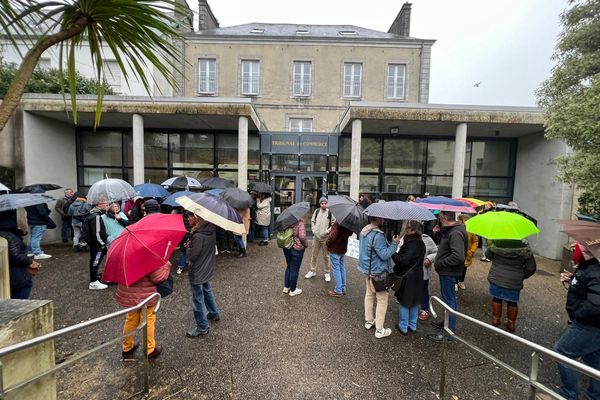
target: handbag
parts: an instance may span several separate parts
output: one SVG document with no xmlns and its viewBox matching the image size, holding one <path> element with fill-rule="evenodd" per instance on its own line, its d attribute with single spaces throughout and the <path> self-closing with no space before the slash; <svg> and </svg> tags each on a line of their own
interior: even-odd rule
<svg viewBox="0 0 600 400">
<path fill-rule="evenodd" d="M 171 273 L 169 273 L 169 275 L 166 280 L 163 281 L 158 284 L 157 284 L 156 288 L 158 293 L 160 294 L 162 298 L 168 297 L 173 291 L 173 281 L 174 283 L 173 277 Z"/>
<path fill-rule="evenodd" d="M 398 277 L 393 273 L 387 271 L 383 271 L 382 273 L 375 275 L 371 274 L 371 269 L 372 253 L 375 237 L 374 236 L 372 241 L 369 258 L 369 277 L 371 281 L 376 292 L 386 291 L 397 283 Z"/>
</svg>

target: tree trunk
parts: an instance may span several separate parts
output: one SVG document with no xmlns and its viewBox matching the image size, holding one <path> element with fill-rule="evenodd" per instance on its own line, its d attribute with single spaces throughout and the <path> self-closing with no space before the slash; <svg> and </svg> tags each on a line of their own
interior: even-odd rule
<svg viewBox="0 0 600 400">
<path fill-rule="evenodd" d="M 86 16 L 80 16 L 74 24 L 69 29 L 61 31 L 40 40 L 30 49 L 24 58 L 0 105 L 0 131 L 3 129 L 8 121 L 12 116 L 20 103 L 22 96 L 36 66 L 43 52 L 52 46 L 75 36 L 83 31 L 87 25 L 93 22 Z"/>
</svg>

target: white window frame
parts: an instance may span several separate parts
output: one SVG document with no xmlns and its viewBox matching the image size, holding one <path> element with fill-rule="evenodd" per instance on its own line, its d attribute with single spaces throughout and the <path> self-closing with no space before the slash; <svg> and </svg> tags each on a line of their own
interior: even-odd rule
<svg viewBox="0 0 600 400">
<path fill-rule="evenodd" d="M 344 62 L 343 67 L 343 80 L 342 84 L 343 96 L 345 98 L 360 98 L 362 95 L 362 79 L 363 63 L 359 62 Z"/>
<path fill-rule="evenodd" d="M 312 96 L 312 74 L 313 68 L 312 61 L 306 60 L 294 60 L 292 67 L 292 97 L 308 97 Z M 308 65 L 308 71 L 306 70 Z"/>
<path fill-rule="evenodd" d="M 243 59 L 241 62 L 241 94 L 248 96 L 256 96 L 260 95 L 260 80 L 261 76 L 260 69 L 260 60 L 252 59 Z"/>
<path fill-rule="evenodd" d="M 290 117 L 288 120 L 288 128 L 290 132 L 313 132 L 313 118 L 307 117 Z"/>
<path fill-rule="evenodd" d="M 198 58 L 197 75 L 198 78 L 197 87 L 198 94 L 205 95 L 216 95 L 217 91 L 217 84 L 218 80 L 217 75 L 217 63 L 216 58 L 212 57 L 202 57 Z M 214 66 L 214 71 L 211 72 L 211 65 Z"/>
<path fill-rule="evenodd" d="M 403 100 L 406 99 L 406 77 L 407 65 L 404 63 L 387 63 L 386 86 L 386 98 L 391 99 Z"/>
<path fill-rule="evenodd" d="M 118 94 L 122 93 L 122 80 L 121 71 L 117 60 L 104 60 L 104 73 L 106 81 L 113 91 Z"/>
</svg>

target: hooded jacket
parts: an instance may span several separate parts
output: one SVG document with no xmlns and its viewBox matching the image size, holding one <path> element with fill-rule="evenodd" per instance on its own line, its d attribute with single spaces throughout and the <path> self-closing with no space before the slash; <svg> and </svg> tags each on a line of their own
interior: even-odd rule
<svg viewBox="0 0 600 400">
<path fill-rule="evenodd" d="M 24 287 L 32 286 L 32 275 L 27 271 L 27 267 L 31 266 L 32 258 L 27 256 L 27 248 L 21 237 L 11 232 L 5 231 L 0 231 L 0 236 L 6 239 L 8 243 L 10 285 L 11 289 L 20 289 Z"/>
<path fill-rule="evenodd" d="M 269 226 L 271 223 L 271 201 L 272 201 L 271 197 L 268 197 L 257 203 L 256 224 L 262 226 Z"/>
<path fill-rule="evenodd" d="M 434 266 L 437 273 L 443 276 L 461 276 L 464 266 L 467 249 L 467 233 L 464 225 L 460 223 L 459 224 L 448 226 L 442 226 L 441 230 L 442 236 L 437 253 Z"/>
<path fill-rule="evenodd" d="M 486 253 L 486 257 L 491 260 L 492 264 L 488 276 L 488 281 L 500 287 L 515 290 L 521 290 L 523 287 L 523 281 L 533 275 L 536 270 L 536 263 L 528 244 L 519 240 L 494 240 L 488 242 L 488 247 Z"/>
<path fill-rule="evenodd" d="M 359 236 L 359 258 L 358 267 L 359 271 L 365 274 L 369 274 L 369 261 L 371 264 L 371 275 L 377 275 L 385 271 L 391 271 L 391 258 L 398 248 L 397 243 L 393 242 L 391 244 L 387 242 L 384 232 L 379 228 L 369 224 L 363 228 Z"/>
<path fill-rule="evenodd" d="M 216 267 L 216 257 L 215 253 L 216 241 L 216 226 L 210 223 L 198 223 L 191 231 L 190 245 L 187 250 L 187 259 L 190 266 L 189 275 L 190 284 L 202 284 L 210 281 L 214 275 Z"/>
<path fill-rule="evenodd" d="M 171 264 L 172 263 L 168 262 L 167 263 L 135 282 L 129 287 L 119 284 L 115 293 L 115 299 L 118 304 L 123 307 L 132 307 L 138 304 L 157 291 L 156 286 L 168 278 L 170 272 Z M 156 305 L 157 301 L 155 300 L 148 303 L 148 307 Z"/>
<path fill-rule="evenodd" d="M 574 320 L 583 325 L 590 325 L 600 329 L 600 265 L 597 259 L 593 258 L 579 263 L 578 267 L 575 271 L 573 276 L 567 297 L 566 308 L 571 320 Z"/>
</svg>

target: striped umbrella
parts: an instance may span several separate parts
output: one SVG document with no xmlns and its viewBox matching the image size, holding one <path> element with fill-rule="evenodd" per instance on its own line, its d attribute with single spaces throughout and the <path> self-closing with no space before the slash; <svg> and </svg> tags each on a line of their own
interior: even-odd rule
<svg viewBox="0 0 600 400">
<path fill-rule="evenodd" d="M 194 178 L 185 176 L 179 176 L 177 177 L 172 177 L 161 183 L 161 185 L 165 187 L 182 188 L 201 188 L 202 186 L 198 180 Z"/>
<path fill-rule="evenodd" d="M 417 199 L 414 203 L 422 207 L 427 208 L 432 210 L 436 210 L 454 212 L 459 212 L 475 214 L 477 212 L 468 203 L 446 197 L 442 196 L 431 196 L 426 198 L 421 199 Z"/>
<path fill-rule="evenodd" d="M 197 216 L 222 228 L 239 235 L 246 234 L 245 229 L 240 215 L 237 210 L 221 198 L 205 193 L 196 193 L 179 197 L 175 201 L 185 209 L 193 213 Z"/>
<path fill-rule="evenodd" d="M 416 204 L 402 201 L 388 201 L 390 202 L 378 203 L 373 203 L 365 209 L 365 214 L 369 216 L 395 220 L 409 220 L 424 221 L 435 220 L 436 218 L 431 211 L 426 208 L 415 205 Z"/>
</svg>

